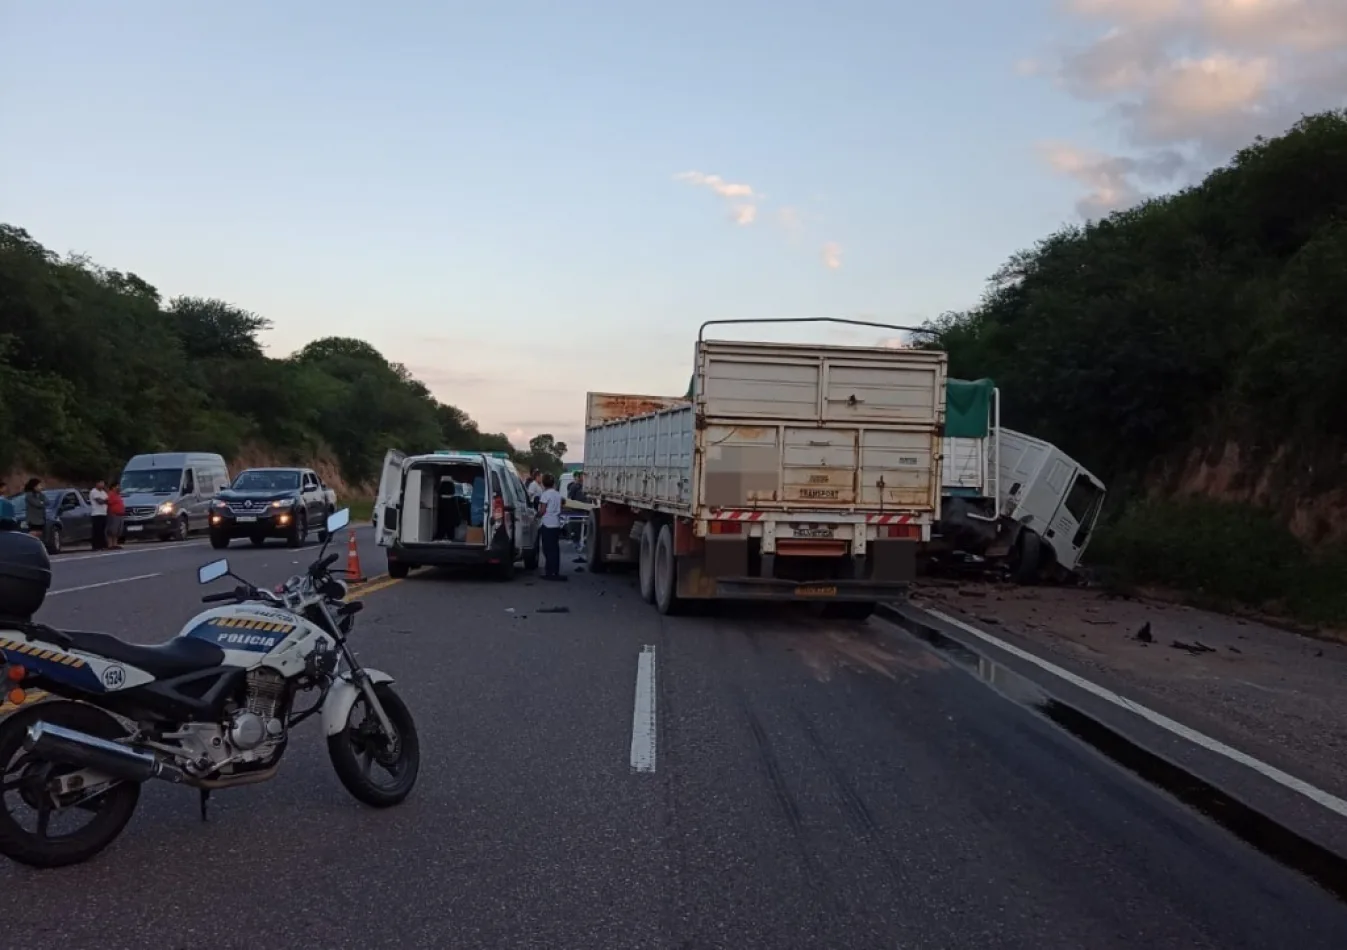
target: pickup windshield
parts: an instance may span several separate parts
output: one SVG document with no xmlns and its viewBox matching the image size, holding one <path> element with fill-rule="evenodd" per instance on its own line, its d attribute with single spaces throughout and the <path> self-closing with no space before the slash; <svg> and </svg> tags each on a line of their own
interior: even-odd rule
<svg viewBox="0 0 1347 950">
<path fill-rule="evenodd" d="M 289 491 L 298 490 L 300 483 L 300 476 L 298 472 L 290 471 L 269 471 L 257 470 L 240 473 L 233 482 L 232 489 L 238 491 Z"/>
</svg>

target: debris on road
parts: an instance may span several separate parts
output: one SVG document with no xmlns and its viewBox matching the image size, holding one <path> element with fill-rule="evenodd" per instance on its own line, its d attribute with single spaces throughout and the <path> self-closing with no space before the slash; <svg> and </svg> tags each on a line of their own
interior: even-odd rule
<svg viewBox="0 0 1347 950">
<path fill-rule="evenodd" d="M 1347 644 L 1319 641 L 1244 618 L 1236 618 L 1160 601 L 1113 597 L 1099 589 L 1015 586 L 1007 583 L 922 583 L 912 591 L 914 605 L 933 607 L 989 628 L 986 615 L 994 615 L 996 635 L 1079 673 L 1096 682 L 1338 794 L 1347 794 L 1347 690 Z M 1177 660 L 1172 650 L 1180 650 L 1202 661 Z M 970 601 L 965 590 L 979 590 L 982 596 Z M 1169 649 L 1153 650 L 1137 648 L 1163 644 Z M 1136 632 L 1119 636 L 1114 627 Z"/>
<path fill-rule="evenodd" d="M 546 607 L 540 608 L 535 612 L 542 614 L 562 614 L 571 612 L 569 606 L 555 606 L 553 607 Z"/>
</svg>

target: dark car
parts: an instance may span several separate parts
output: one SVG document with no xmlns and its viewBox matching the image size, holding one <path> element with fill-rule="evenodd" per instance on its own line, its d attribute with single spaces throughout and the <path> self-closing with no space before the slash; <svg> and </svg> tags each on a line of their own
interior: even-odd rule
<svg viewBox="0 0 1347 950">
<path fill-rule="evenodd" d="M 210 510 L 209 533 L 212 546 L 218 549 L 226 548 L 233 539 L 246 537 L 255 545 L 261 546 L 268 537 L 284 537 L 290 547 L 297 547 L 304 543 L 311 527 L 318 532 L 319 541 L 326 540 L 325 521 L 332 510 L 331 497 L 314 470 L 302 468 L 254 468 L 239 473 L 230 487 L 217 495 Z"/>
<path fill-rule="evenodd" d="M 92 510 L 87 496 L 84 492 L 74 489 L 44 489 L 43 494 L 46 500 L 46 526 L 43 540 L 50 554 L 60 554 L 66 545 L 74 543 L 90 543 L 92 538 Z M 20 494 L 9 498 L 15 508 L 19 530 L 28 531 L 26 518 L 27 506 L 26 495 Z"/>
</svg>

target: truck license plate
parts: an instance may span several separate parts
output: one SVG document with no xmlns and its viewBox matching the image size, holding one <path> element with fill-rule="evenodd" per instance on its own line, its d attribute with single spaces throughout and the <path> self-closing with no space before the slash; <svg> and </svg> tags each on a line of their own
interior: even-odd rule
<svg viewBox="0 0 1347 950">
<path fill-rule="evenodd" d="M 794 595 L 804 597 L 833 597 L 837 595 L 837 588 L 834 586 L 825 586 L 810 585 L 806 586 L 796 586 Z"/>
<path fill-rule="evenodd" d="M 796 525 L 794 528 L 794 536 L 802 538 L 831 538 L 834 534 L 834 530 L 833 526 L 827 525 Z"/>
<path fill-rule="evenodd" d="M 245 523 L 255 522 L 257 520 L 256 516 L 238 516 L 237 519 L 238 522 Z"/>
</svg>

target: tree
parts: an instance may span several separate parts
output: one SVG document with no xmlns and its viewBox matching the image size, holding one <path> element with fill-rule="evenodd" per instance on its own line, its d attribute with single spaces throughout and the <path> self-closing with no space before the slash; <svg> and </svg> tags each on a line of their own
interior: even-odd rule
<svg viewBox="0 0 1347 950">
<path fill-rule="evenodd" d="M 390 363 L 366 341 L 338 336 L 313 341 L 289 359 L 268 359 L 257 336 L 272 326 L 266 318 L 219 299 L 181 296 L 162 307 L 158 290 L 134 273 L 103 268 L 80 256 L 58 257 L 17 226 L 0 226 L 0 471 L 17 467 L 79 482 L 109 475 L 135 452 L 192 448 L 235 456 L 245 445 L 256 444 L 298 463 L 328 450 L 337 457 L 348 482 L 370 483 L 389 447 L 415 452 L 450 446 L 514 453 L 505 435 L 483 433 L 462 410 L 441 404 L 403 365 Z"/>
</svg>

